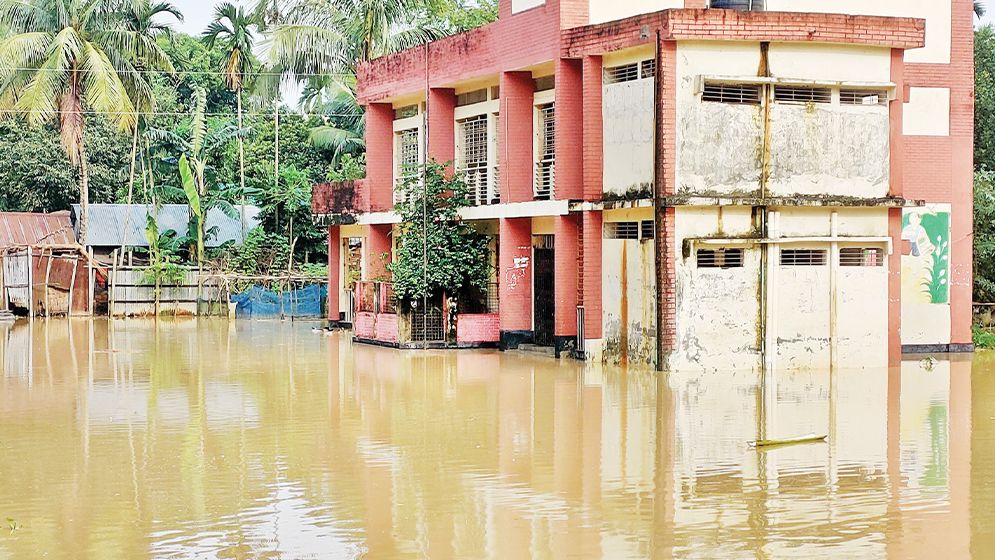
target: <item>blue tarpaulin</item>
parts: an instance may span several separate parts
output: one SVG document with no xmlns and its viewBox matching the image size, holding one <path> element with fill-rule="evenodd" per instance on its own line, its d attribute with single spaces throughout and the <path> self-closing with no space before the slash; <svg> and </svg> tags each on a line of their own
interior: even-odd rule
<svg viewBox="0 0 995 560">
<path fill-rule="evenodd" d="M 275 292 L 258 285 L 252 286 L 249 290 L 231 296 L 231 301 L 236 303 L 236 317 L 250 318 L 255 317 L 322 317 L 323 302 L 326 297 L 327 289 L 326 285 L 314 284 L 302 288 L 280 292 Z"/>
</svg>

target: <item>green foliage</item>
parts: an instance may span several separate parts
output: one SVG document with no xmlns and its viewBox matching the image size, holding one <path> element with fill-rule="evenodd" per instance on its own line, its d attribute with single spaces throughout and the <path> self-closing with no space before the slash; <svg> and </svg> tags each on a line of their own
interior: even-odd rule
<svg viewBox="0 0 995 560">
<path fill-rule="evenodd" d="M 429 162 L 424 169 L 424 185 L 419 177 L 408 180 L 400 187 L 405 199 L 395 207 L 402 219 L 397 235 L 396 260 L 386 266 L 393 276 L 395 294 L 401 299 L 412 300 L 433 295 L 443 291 L 455 296 L 470 288 L 485 289 L 490 275 L 488 238 L 462 221 L 458 212 L 461 207 L 469 206 L 468 188 L 462 176 L 448 177 L 444 165 Z"/>
<path fill-rule="evenodd" d="M 987 170 L 982 170 L 975 173 L 974 190 L 974 301 L 987 303 L 995 301 L 995 171 Z"/>
<path fill-rule="evenodd" d="M 362 154 L 356 157 L 350 154 L 345 154 L 340 160 L 337 165 L 330 167 L 326 177 L 328 181 L 343 181 L 356 180 L 364 178 L 366 173 L 366 155 Z"/>
<path fill-rule="evenodd" d="M 975 150 L 974 154 L 976 169 L 988 169 L 995 170 L 995 29 L 989 24 L 978 29 L 975 33 Z"/>
<path fill-rule="evenodd" d="M 993 332 L 989 329 L 976 325 L 972 325 L 972 341 L 976 348 L 987 349 L 995 349 L 995 332 Z"/>
<path fill-rule="evenodd" d="M 249 231 L 245 242 L 240 246 L 230 247 L 219 255 L 216 262 L 223 269 L 245 275 L 265 275 L 281 273 L 285 270 L 289 261 L 289 246 L 285 238 L 279 234 L 267 232 L 262 228 L 258 227 Z"/>
<path fill-rule="evenodd" d="M 147 223 L 145 231 L 145 236 L 149 246 L 147 251 L 149 259 L 149 265 L 143 270 L 143 281 L 154 286 L 154 297 L 158 304 L 162 284 L 178 284 L 185 276 L 185 269 L 178 264 L 179 259 L 175 252 L 175 247 L 171 240 L 170 231 L 161 235 L 155 218 L 151 213 L 147 215 Z"/>
</svg>

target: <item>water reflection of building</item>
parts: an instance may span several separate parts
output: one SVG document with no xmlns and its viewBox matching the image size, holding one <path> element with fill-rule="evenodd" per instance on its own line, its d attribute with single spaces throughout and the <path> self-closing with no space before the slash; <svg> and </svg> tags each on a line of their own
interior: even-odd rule
<svg viewBox="0 0 995 560">
<path fill-rule="evenodd" d="M 32 553 L 82 550 L 133 557 L 236 557 L 273 555 L 387 558 L 626 558 L 782 556 L 885 557 L 966 557 L 970 548 L 992 543 L 990 478 L 995 447 L 991 376 L 971 375 L 971 362 L 906 363 L 901 370 L 779 373 L 765 385 L 773 396 L 765 399 L 756 375 L 667 375 L 535 360 L 500 353 L 406 354 L 312 334 L 302 327 L 192 322 L 152 329 L 131 322 L 16 325 L 3 346 L 4 358 L 29 352 L 32 375 L 0 375 L 0 474 L 0 497 L 28 529 L 15 540 L 0 540 L 0 556 L 29 557 Z M 811 432 L 831 434 L 829 443 L 755 452 L 745 445 L 762 433 L 778 437 Z M 114 406 L 141 412 L 123 416 Z"/>
</svg>

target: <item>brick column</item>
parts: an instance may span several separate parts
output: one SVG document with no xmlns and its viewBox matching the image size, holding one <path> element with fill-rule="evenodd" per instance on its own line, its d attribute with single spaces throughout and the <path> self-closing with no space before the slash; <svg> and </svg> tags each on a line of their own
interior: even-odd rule
<svg viewBox="0 0 995 560">
<path fill-rule="evenodd" d="M 533 182 L 533 169 L 534 156 L 533 139 L 534 117 L 534 82 L 530 72 L 503 72 L 500 79 L 500 113 L 499 154 L 501 197 L 501 203 L 530 201 L 534 199 Z"/>
<path fill-rule="evenodd" d="M 554 236 L 554 274 L 555 278 L 554 325 L 555 350 L 558 358 L 562 350 L 572 351 L 575 346 L 577 331 L 577 312 L 578 260 L 580 259 L 578 239 L 579 214 L 555 217 Z"/>
<path fill-rule="evenodd" d="M 367 240 L 367 268 L 365 280 L 374 280 L 384 278 L 388 276 L 388 272 L 386 266 L 391 260 L 390 256 L 392 251 L 390 234 L 391 230 L 391 224 L 377 224 L 369 226 L 369 234 Z"/>
<path fill-rule="evenodd" d="M 339 303 L 340 303 L 341 287 L 339 282 L 341 273 L 341 249 L 340 226 L 331 224 L 328 228 L 328 281 L 327 304 L 327 314 L 330 326 L 335 327 L 341 319 Z"/>
<path fill-rule="evenodd" d="M 515 349 L 523 342 L 530 342 L 533 337 L 532 306 L 532 265 L 531 218 L 507 218 L 500 220 L 499 233 L 499 280 L 501 349 Z"/>
<path fill-rule="evenodd" d="M 603 192 L 603 156 L 603 65 L 601 56 L 586 56 L 583 60 L 583 68 L 582 72 L 583 88 L 583 199 L 589 201 L 601 200 Z"/>
<path fill-rule="evenodd" d="M 602 294 L 602 228 L 603 216 L 601 211 L 589 211 L 582 214 L 584 243 L 583 250 L 584 265 L 583 270 L 583 295 L 585 311 L 585 338 L 591 340 L 602 339 L 602 311 L 603 307 Z"/>
<path fill-rule="evenodd" d="M 555 78 L 555 158 L 556 162 L 555 191 L 555 198 L 562 200 L 578 200 L 582 198 L 584 181 L 584 85 L 581 60 L 572 59 L 560 59 L 556 61 Z"/>
<path fill-rule="evenodd" d="M 889 103 L 889 122 L 890 126 L 889 141 L 889 161 L 890 165 L 889 174 L 889 195 L 897 197 L 903 196 L 903 134 L 903 109 L 906 98 L 904 79 L 904 49 L 893 49 L 891 53 L 891 80 L 897 85 L 896 99 Z"/>
<path fill-rule="evenodd" d="M 454 112 L 456 105 L 456 95 L 454 89 L 446 89 L 434 88 L 430 90 L 428 101 L 428 157 L 429 161 L 433 160 L 439 163 L 452 163 L 455 158 L 455 145 Z"/>
<path fill-rule="evenodd" d="M 391 209 L 393 205 L 393 178 L 394 168 L 393 145 L 393 128 L 394 112 L 391 104 L 373 103 L 368 105 L 366 113 L 366 153 L 367 163 L 365 208 L 375 211 L 382 211 Z"/>
<path fill-rule="evenodd" d="M 675 245 L 675 234 L 676 208 L 671 206 L 659 210 L 657 214 L 656 244 L 657 262 L 658 331 L 660 356 L 656 367 L 661 370 L 665 369 L 669 356 L 677 347 L 676 314 L 676 286 L 675 263 L 677 252 Z"/>
</svg>

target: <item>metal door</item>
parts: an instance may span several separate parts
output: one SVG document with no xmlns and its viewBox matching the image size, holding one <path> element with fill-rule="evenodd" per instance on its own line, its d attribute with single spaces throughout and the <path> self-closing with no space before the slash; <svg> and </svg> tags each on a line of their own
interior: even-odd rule
<svg viewBox="0 0 995 560">
<path fill-rule="evenodd" d="M 554 346 L 554 298 L 555 288 L 553 235 L 540 235 L 534 237 L 533 245 L 534 249 L 534 284 L 533 288 L 534 300 L 534 343 L 541 346 Z"/>
</svg>

